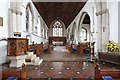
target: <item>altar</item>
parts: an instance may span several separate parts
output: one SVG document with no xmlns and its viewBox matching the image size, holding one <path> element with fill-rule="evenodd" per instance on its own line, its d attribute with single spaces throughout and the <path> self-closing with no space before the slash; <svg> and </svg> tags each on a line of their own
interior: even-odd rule
<svg viewBox="0 0 120 80">
<path fill-rule="evenodd" d="M 66 37 L 49 37 L 49 44 L 56 45 L 57 45 L 61 46 L 66 44 Z"/>
<path fill-rule="evenodd" d="M 56 46 L 62 46 L 63 44 L 63 42 L 61 41 L 52 41 L 52 44 Z"/>
</svg>

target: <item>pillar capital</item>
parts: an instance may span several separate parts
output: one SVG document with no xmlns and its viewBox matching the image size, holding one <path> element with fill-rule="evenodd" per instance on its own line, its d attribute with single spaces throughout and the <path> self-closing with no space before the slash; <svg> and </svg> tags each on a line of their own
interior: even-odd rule
<svg viewBox="0 0 120 80">
<path fill-rule="evenodd" d="M 22 15 L 22 12 L 14 9 L 9 9 L 11 12 L 17 14 L 15 15 L 19 14 L 17 15 Z"/>
<path fill-rule="evenodd" d="M 96 16 L 102 15 L 108 12 L 108 9 L 103 10 L 98 12 L 96 12 Z"/>
</svg>

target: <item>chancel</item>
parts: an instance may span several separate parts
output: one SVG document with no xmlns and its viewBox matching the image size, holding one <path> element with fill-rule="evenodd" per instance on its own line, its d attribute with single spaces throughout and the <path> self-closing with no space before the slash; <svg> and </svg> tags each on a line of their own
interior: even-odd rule
<svg viewBox="0 0 120 80">
<path fill-rule="evenodd" d="M 74 0 L 75 1 L 69 0 L 49 0 L 51 1 L 45 0 L 15 0 L 17 1 L 11 0 L 9 1 L 5 0 L 0 2 L 0 42 L 0 79 L 3 80 L 45 80 L 43 79 L 52 80 L 120 80 L 120 35 L 119 37 L 120 31 L 120 21 L 119 23 L 120 17 L 120 0 Z"/>
</svg>

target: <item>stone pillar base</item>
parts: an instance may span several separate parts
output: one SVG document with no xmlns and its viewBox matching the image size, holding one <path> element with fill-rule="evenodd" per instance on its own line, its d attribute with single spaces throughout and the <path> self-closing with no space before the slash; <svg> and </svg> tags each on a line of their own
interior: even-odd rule
<svg viewBox="0 0 120 80">
<path fill-rule="evenodd" d="M 10 67 L 21 67 L 24 62 L 25 64 L 25 61 L 26 55 L 22 55 L 18 56 L 9 56 L 7 57 L 11 60 Z"/>
</svg>

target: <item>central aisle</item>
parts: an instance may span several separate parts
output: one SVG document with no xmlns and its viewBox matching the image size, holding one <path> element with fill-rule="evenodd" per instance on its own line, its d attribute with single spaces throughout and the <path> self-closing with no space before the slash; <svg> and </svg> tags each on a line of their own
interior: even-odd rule
<svg viewBox="0 0 120 80">
<path fill-rule="evenodd" d="M 64 47 L 66 46 L 54 46 L 54 50 L 50 53 L 47 53 L 47 52 L 41 55 L 40 54 L 40 58 L 44 59 L 44 61 L 79 61 L 84 60 L 82 56 L 81 58 L 80 55 L 76 53 L 71 53 Z"/>
<path fill-rule="evenodd" d="M 80 57 L 80 55 L 76 53 L 69 53 L 69 51 L 64 47 L 66 46 L 54 46 L 54 50 L 50 53 L 45 53 L 40 56 L 40 57 L 45 60 L 39 65 L 41 66 L 27 66 L 27 79 L 30 80 L 93 80 L 94 78 L 94 64 L 91 64 L 91 63 L 87 61 L 83 61 L 84 59 Z"/>
</svg>

